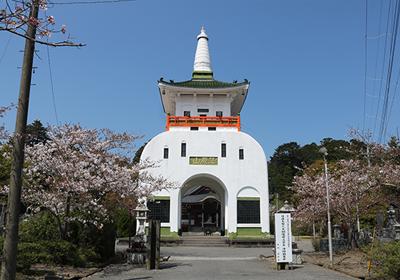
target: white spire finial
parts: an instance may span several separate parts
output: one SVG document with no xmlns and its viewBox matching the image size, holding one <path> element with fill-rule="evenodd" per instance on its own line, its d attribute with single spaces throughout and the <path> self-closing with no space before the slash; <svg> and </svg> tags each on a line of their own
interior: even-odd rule
<svg viewBox="0 0 400 280">
<path fill-rule="evenodd" d="M 212 71 L 212 67 L 210 57 L 208 42 L 209 39 L 205 32 L 204 25 L 201 30 L 201 32 L 197 37 L 198 42 L 195 57 L 194 67 L 194 71 Z"/>
</svg>

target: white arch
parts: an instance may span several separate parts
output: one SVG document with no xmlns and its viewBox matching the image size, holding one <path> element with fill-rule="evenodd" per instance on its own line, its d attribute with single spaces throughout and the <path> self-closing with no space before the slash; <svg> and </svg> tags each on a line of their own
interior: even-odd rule
<svg viewBox="0 0 400 280">
<path fill-rule="evenodd" d="M 249 186 L 245 187 L 244 187 L 239 190 L 236 197 L 260 197 L 260 193 L 259 192 L 256 188 Z"/>
</svg>

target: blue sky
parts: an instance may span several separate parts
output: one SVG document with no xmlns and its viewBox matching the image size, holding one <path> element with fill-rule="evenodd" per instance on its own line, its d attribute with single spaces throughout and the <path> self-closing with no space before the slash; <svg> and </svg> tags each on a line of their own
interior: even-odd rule
<svg viewBox="0 0 400 280">
<path fill-rule="evenodd" d="M 167 80 L 184 81 L 191 78 L 198 35 L 203 24 L 209 39 L 211 59 L 215 79 L 226 82 L 247 79 L 251 82 L 248 97 L 241 112 L 242 130 L 255 138 L 262 145 L 268 160 L 279 145 L 293 141 L 303 145 L 320 141 L 325 138 L 343 139 L 349 126 L 372 131 L 378 135 L 381 122 L 378 118 L 365 115 L 382 117 L 385 82 L 370 80 L 382 78 L 382 66 L 385 72 L 390 51 L 384 52 L 385 40 L 388 36 L 367 40 L 367 56 L 365 52 L 365 35 L 376 37 L 385 33 L 388 1 L 379 1 L 368 1 L 368 21 L 366 21 L 366 4 L 364 0 L 326 1 L 253 1 L 137 0 L 137 1 L 106 4 L 55 5 L 46 12 L 55 17 L 57 26 L 66 25 L 68 34 L 77 42 L 88 45 L 79 49 L 71 47 L 49 48 L 55 107 L 59 123 L 72 122 L 91 128 L 107 127 L 117 132 L 130 131 L 145 136 L 137 143 L 138 147 L 164 130 L 166 122 L 156 81 L 162 77 Z M 17 102 L 23 53 L 24 40 L 5 32 L 0 33 L 0 105 L 4 106 Z M 43 124 L 56 123 L 46 45 L 37 45 L 38 55 L 34 60 L 35 71 L 33 75 L 28 124 L 39 118 Z M 388 101 L 387 134 L 396 134 L 400 117 L 399 103 Z M 399 68 L 399 56 L 394 52 L 392 82 L 397 83 Z M 15 110 L 3 119 L 9 131 L 13 131 L 15 123 Z M 55 34 L 49 39 L 54 42 L 67 39 L 67 35 Z M 394 84 L 387 93 L 393 97 L 396 88 Z M 0 9 L 4 6 L 4 0 L 0 0 Z M 53 2 L 72 2 L 65 0 L 54 0 Z"/>
</svg>

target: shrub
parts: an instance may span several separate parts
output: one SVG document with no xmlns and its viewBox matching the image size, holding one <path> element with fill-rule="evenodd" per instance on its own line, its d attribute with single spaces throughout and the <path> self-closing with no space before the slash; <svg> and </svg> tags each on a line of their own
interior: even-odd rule
<svg viewBox="0 0 400 280">
<path fill-rule="evenodd" d="M 19 241 L 24 242 L 31 242 L 34 240 L 51 240 L 58 239 L 59 233 L 57 223 L 55 218 L 52 214 L 47 211 L 43 211 L 36 214 L 35 217 L 27 221 L 20 224 L 19 231 Z"/>
<path fill-rule="evenodd" d="M 374 245 L 374 249 L 371 251 L 369 246 L 364 247 L 363 250 L 365 254 L 365 259 L 372 261 L 371 269 L 374 273 L 377 279 L 400 279 L 400 241 L 395 241 L 384 243 L 378 242 Z"/>
<path fill-rule="evenodd" d="M 19 243 L 18 246 L 17 261 L 16 270 L 19 272 L 23 272 L 25 273 L 29 271 L 32 265 L 39 263 L 46 264 L 51 264 L 51 257 L 50 255 L 41 244 L 33 243 Z"/>
<path fill-rule="evenodd" d="M 86 250 L 86 249 L 94 251 L 99 257 L 101 261 L 105 261 L 114 256 L 115 252 L 115 227 L 114 223 L 103 223 L 103 227 L 100 230 L 92 224 L 88 224 L 84 225 L 78 222 L 70 223 L 71 230 L 70 241 L 71 242 L 81 248 Z"/>
<path fill-rule="evenodd" d="M 314 251 L 319 252 L 320 250 L 320 239 L 318 238 L 314 238 L 316 239 L 311 239 L 311 243 L 313 247 Z"/>
<path fill-rule="evenodd" d="M 51 257 L 51 263 L 57 265 L 62 265 L 78 267 L 82 267 L 91 266 L 93 262 L 98 262 L 100 258 L 96 253 L 89 249 L 82 250 L 75 245 L 69 242 L 61 240 L 56 240 L 52 241 L 41 241 L 40 243 L 44 249 Z"/>
</svg>

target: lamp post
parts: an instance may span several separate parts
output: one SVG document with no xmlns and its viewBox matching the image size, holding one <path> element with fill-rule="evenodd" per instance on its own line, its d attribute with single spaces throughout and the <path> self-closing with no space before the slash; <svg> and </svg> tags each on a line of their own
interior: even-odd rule
<svg viewBox="0 0 400 280">
<path fill-rule="evenodd" d="M 329 193 L 328 176 L 327 165 L 327 161 L 326 157 L 328 154 L 327 149 L 324 147 L 322 147 L 319 151 L 319 153 L 323 155 L 325 166 L 326 187 L 327 195 L 327 206 L 328 226 L 328 236 L 329 248 L 329 252 L 330 266 L 334 265 L 333 264 L 332 242 L 331 222 L 330 217 L 330 210 Z"/>
</svg>

